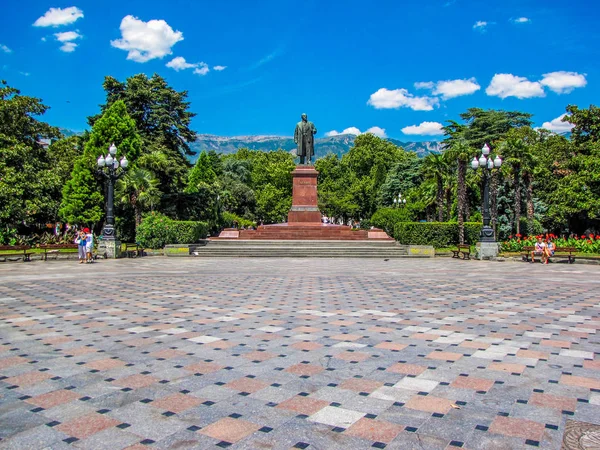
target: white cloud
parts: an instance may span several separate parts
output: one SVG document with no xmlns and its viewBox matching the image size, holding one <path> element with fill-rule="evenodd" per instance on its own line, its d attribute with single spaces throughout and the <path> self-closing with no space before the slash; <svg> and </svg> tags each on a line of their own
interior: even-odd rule
<svg viewBox="0 0 600 450">
<path fill-rule="evenodd" d="M 436 86 L 432 93 L 435 95 L 442 95 L 444 100 L 460 96 L 469 95 L 481 89 L 481 86 L 477 83 L 475 78 L 471 78 L 469 79 L 462 79 L 441 81 L 437 82 Z"/>
<path fill-rule="evenodd" d="M 435 85 L 435 83 L 431 82 L 417 82 L 413 84 L 416 89 L 433 89 Z"/>
<path fill-rule="evenodd" d="M 396 109 L 402 107 L 407 107 L 416 111 L 430 111 L 439 104 L 439 100 L 437 98 L 427 97 L 417 97 L 411 94 L 405 89 L 401 89 L 389 90 L 385 88 L 381 88 L 376 92 L 371 95 L 367 103 L 373 106 L 377 109 Z"/>
<path fill-rule="evenodd" d="M 175 57 L 165 65 L 168 67 L 178 71 L 196 67 L 199 65 L 195 64 L 187 63 L 184 57 Z"/>
<path fill-rule="evenodd" d="M 370 127 L 372 128 L 367 129 L 365 133 L 370 133 L 381 138 L 386 138 L 387 136 L 385 131 L 386 130 L 377 126 Z"/>
<path fill-rule="evenodd" d="M 478 21 L 473 25 L 473 29 L 481 32 L 485 32 L 488 25 L 488 22 L 484 21 Z"/>
<path fill-rule="evenodd" d="M 540 82 L 533 82 L 524 77 L 521 77 L 510 74 L 495 74 L 489 86 L 487 87 L 486 92 L 489 96 L 497 96 L 503 99 L 509 97 L 516 97 L 520 99 L 535 97 L 544 97 L 545 95 L 543 88 Z"/>
<path fill-rule="evenodd" d="M 520 18 L 512 19 L 511 20 L 512 22 L 516 24 L 521 24 L 528 23 L 532 22 L 530 21 L 532 20 L 526 17 L 518 17 Z"/>
<path fill-rule="evenodd" d="M 366 133 L 370 133 L 381 138 L 386 138 L 387 136 L 384 129 L 377 126 L 373 126 L 365 131 L 364 133 L 360 131 L 357 127 L 350 127 L 345 129 L 341 132 L 336 131 L 338 130 L 333 130 L 325 133 L 325 136 L 329 137 L 348 134 L 357 136 Z"/>
<path fill-rule="evenodd" d="M 76 43 L 72 42 L 66 42 L 58 49 L 60 50 L 68 53 L 72 52 L 76 49 L 77 45 Z"/>
<path fill-rule="evenodd" d="M 568 122 L 563 122 L 562 119 L 567 115 L 562 113 L 562 115 L 554 119 L 549 122 L 544 122 L 541 128 L 543 128 L 556 133 L 563 133 L 570 132 L 574 125 Z"/>
<path fill-rule="evenodd" d="M 336 131 L 338 130 L 333 130 L 325 133 L 325 136 L 329 137 L 341 135 L 345 134 L 358 135 L 362 134 L 362 132 L 356 127 L 350 127 L 345 129 L 341 132 Z"/>
<path fill-rule="evenodd" d="M 555 72 L 549 73 L 543 75 L 543 78 L 540 83 L 558 94 L 568 93 L 572 92 L 575 88 L 584 87 L 587 85 L 586 74 L 581 74 L 574 72 L 559 71 Z"/>
<path fill-rule="evenodd" d="M 172 54 L 172 48 L 175 44 L 183 39 L 183 34 L 179 31 L 175 31 L 163 20 L 151 20 L 147 22 L 140 20 L 133 16 L 129 15 L 123 18 L 120 27 L 122 38 L 111 41 L 111 45 L 116 48 L 123 50 L 128 51 L 127 59 L 142 63 Z"/>
<path fill-rule="evenodd" d="M 404 134 L 409 135 L 441 135 L 445 132 L 442 129 L 442 124 L 435 122 L 429 122 L 425 121 L 418 125 L 414 125 L 405 127 L 401 130 Z"/>
<path fill-rule="evenodd" d="M 57 41 L 64 43 L 59 49 L 64 52 L 68 53 L 73 52 L 76 48 L 78 44 L 72 41 L 83 37 L 76 31 L 66 31 L 68 32 L 55 33 L 54 35 Z"/>
<path fill-rule="evenodd" d="M 198 63 L 198 67 L 194 69 L 194 74 L 197 74 L 202 76 L 206 75 L 209 71 L 210 70 L 207 64 L 203 62 Z"/>
<path fill-rule="evenodd" d="M 8 46 L 1 44 L 0 45 L 0 51 L 4 52 L 5 53 L 12 53 L 12 51 Z"/>
<path fill-rule="evenodd" d="M 33 26 L 42 27 L 54 26 L 54 27 L 71 24 L 80 18 L 84 17 L 83 11 L 76 7 L 72 6 L 64 9 L 58 8 L 50 8 L 44 15 L 40 17 L 34 22 Z"/>
<path fill-rule="evenodd" d="M 218 65 L 213 67 L 213 70 L 218 71 L 222 71 L 226 69 L 228 67 L 226 66 Z"/>
<path fill-rule="evenodd" d="M 60 42 L 68 42 L 83 37 L 76 31 L 70 31 L 66 32 L 56 33 L 54 35 L 56 39 Z"/>
</svg>

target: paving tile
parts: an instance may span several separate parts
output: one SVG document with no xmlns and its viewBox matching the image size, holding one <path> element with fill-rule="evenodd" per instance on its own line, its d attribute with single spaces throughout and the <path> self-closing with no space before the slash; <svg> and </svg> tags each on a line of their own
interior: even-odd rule
<svg viewBox="0 0 600 450">
<path fill-rule="evenodd" d="M 71 420 L 65 423 L 59 424 L 56 429 L 68 435 L 79 439 L 83 439 L 108 428 L 113 427 L 119 424 L 119 421 L 98 413 L 94 413 Z"/>
<path fill-rule="evenodd" d="M 491 433 L 501 434 L 509 436 L 518 437 L 534 441 L 540 441 L 545 430 L 545 425 L 537 422 L 521 419 L 515 419 L 508 417 L 499 416 L 495 418 L 488 431 Z"/>
<path fill-rule="evenodd" d="M 308 416 L 314 414 L 329 405 L 329 402 L 313 398 L 301 396 L 296 396 L 280 403 L 275 407 L 291 411 Z"/>
<path fill-rule="evenodd" d="M 226 417 L 201 429 L 198 433 L 211 437 L 220 441 L 235 443 L 249 435 L 259 430 L 261 426 L 242 419 L 235 419 L 228 417 Z"/>
<path fill-rule="evenodd" d="M 26 402 L 30 403 L 37 406 L 45 409 L 49 409 L 55 406 L 70 402 L 82 396 L 70 390 L 59 390 L 44 394 L 33 397 L 26 400 Z"/>
<path fill-rule="evenodd" d="M 453 401 L 448 399 L 435 397 L 430 395 L 426 396 L 422 396 L 416 395 L 406 402 L 405 407 L 416 410 L 421 411 L 444 414 L 450 411 L 452 408 Z"/>
<path fill-rule="evenodd" d="M 329 425 L 333 427 L 346 429 L 366 415 L 360 412 L 337 407 L 327 406 L 308 417 L 307 420 L 324 424 Z"/>
<path fill-rule="evenodd" d="M 344 433 L 374 442 L 389 443 L 399 434 L 403 431 L 404 427 L 403 426 L 379 420 L 368 419 L 363 417 L 348 428 Z"/>
</svg>

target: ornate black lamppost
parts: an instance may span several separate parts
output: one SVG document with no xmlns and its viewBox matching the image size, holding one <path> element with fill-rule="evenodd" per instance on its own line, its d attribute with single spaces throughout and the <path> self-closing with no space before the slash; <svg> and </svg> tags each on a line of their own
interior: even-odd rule
<svg viewBox="0 0 600 450">
<path fill-rule="evenodd" d="M 483 227 L 480 234 L 480 241 L 478 245 L 478 253 L 480 259 L 484 259 L 495 258 L 498 253 L 498 247 L 494 230 L 490 225 L 491 219 L 489 200 L 489 181 L 491 172 L 494 168 L 499 169 L 502 164 L 502 160 L 497 154 L 494 160 L 490 154 L 490 147 L 486 143 L 482 149 L 482 154 L 478 160 L 475 156 L 471 162 L 471 166 L 474 170 L 481 169 L 483 172 Z"/>
<path fill-rule="evenodd" d="M 115 230 L 114 205 L 114 187 L 117 180 L 124 174 L 129 162 L 124 155 L 119 162 L 116 157 L 117 149 L 113 142 L 109 148 L 109 153 L 105 158 L 102 154 L 97 160 L 98 172 L 106 178 L 107 182 L 107 202 L 106 220 L 102 230 L 102 239 L 100 245 L 103 247 L 107 257 L 112 258 L 118 258 L 120 251 L 120 242 L 117 238 Z"/>
</svg>

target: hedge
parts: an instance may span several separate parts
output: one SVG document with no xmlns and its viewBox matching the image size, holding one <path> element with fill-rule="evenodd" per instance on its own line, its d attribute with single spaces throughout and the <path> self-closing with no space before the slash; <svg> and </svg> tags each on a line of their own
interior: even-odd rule
<svg viewBox="0 0 600 450">
<path fill-rule="evenodd" d="M 208 232 L 208 225 L 206 222 L 186 221 L 175 221 L 161 214 L 154 212 L 145 216 L 136 231 L 136 242 L 146 248 L 157 249 L 162 248 L 168 244 L 188 244 L 197 242 L 207 236 Z"/>
<path fill-rule="evenodd" d="M 458 223 L 450 222 L 400 222 L 395 225 L 393 236 L 400 244 L 425 245 L 431 245 L 437 248 L 441 248 L 455 245 L 458 241 L 459 232 Z M 482 227 L 482 223 L 465 222 L 464 227 L 465 244 L 474 244 L 479 241 L 479 235 Z"/>
<path fill-rule="evenodd" d="M 413 214 L 406 206 L 401 208 L 382 208 L 376 211 L 371 218 L 370 223 L 375 227 L 384 230 L 388 235 L 392 235 L 396 224 L 400 222 L 410 222 L 415 219 Z"/>
</svg>

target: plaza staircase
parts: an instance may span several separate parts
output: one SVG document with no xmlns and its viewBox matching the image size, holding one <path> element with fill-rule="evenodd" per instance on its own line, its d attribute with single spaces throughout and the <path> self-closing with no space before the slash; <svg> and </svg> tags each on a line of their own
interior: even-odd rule
<svg viewBox="0 0 600 450">
<path fill-rule="evenodd" d="M 265 257 L 280 258 L 284 257 L 297 258 L 400 258 L 409 257 L 407 246 L 401 245 L 393 240 L 277 240 L 252 239 L 248 240 L 237 239 L 233 240 L 219 239 L 213 240 L 211 239 L 198 244 L 189 245 L 189 256 L 206 257 Z"/>
</svg>

